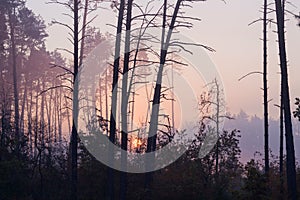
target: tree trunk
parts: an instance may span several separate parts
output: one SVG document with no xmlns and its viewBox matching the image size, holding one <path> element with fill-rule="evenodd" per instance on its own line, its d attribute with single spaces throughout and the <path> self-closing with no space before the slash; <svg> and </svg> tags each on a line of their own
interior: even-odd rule
<svg viewBox="0 0 300 200">
<path fill-rule="evenodd" d="M 268 177 L 269 167 L 269 134 L 268 115 L 268 94 L 267 75 L 267 0 L 264 0 L 264 5 L 263 24 L 263 82 L 264 100 L 264 141 L 265 161 L 265 172 Z"/>
<path fill-rule="evenodd" d="M 30 91 L 30 100 L 26 102 L 27 112 L 27 121 L 28 131 L 28 135 L 29 145 L 30 153 L 34 153 L 32 151 L 33 144 L 32 143 L 33 138 L 32 137 L 32 113 L 33 97 L 33 91 L 32 86 L 31 84 Z"/>
<path fill-rule="evenodd" d="M 292 125 L 291 115 L 290 100 L 288 80 L 287 61 L 286 53 L 284 25 L 284 12 L 281 0 L 275 0 L 276 12 L 278 35 L 279 49 L 280 63 L 281 73 L 282 95 L 284 114 L 286 140 L 287 163 L 286 161 L 287 174 L 288 196 L 289 199 L 296 200 L 297 198 L 296 174 L 295 165 L 295 156 L 294 145 Z"/>
<path fill-rule="evenodd" d="M 105 74 L 105 119 L 108 120 L 108 69 L 106 69 Z"/>
<path fill-rule="evenodd" d="M 10 12 L 9 10 L 8 20 L 9 20 L 10 31 L 11 49 L 12 60 L 13 70 L 13 80 L 14 100 L 14 110 L 15 114 L 14 118 L 15 130 L 16 152 L 19 153 L 20 149 L 20 140 L 19 121 L 19 102 L 18 89 L 17 70 L 17 60 L 16 62 L 17 57 L 15 39 L 15 25 L 13 17 L 15 16 L 15 9 L 13 4 Z"/>
<path fill-rule="evenodd" d="M 216 121 L 217 137 L 218 139 L 216 145 L 216 173 L 215 171 L 216 175 L 216 179 L 217 185 L 219 182 L 219 147 L 220 143 L 219 140 L 220 132 L 219 128 L 220 112 L 220 92 L 219 85 L 216 79 L 215 80 L 217 96 L 216 102 L 217 100 L 216 107 L 217 105 L 216 116 Z"/>
<path fill-rule="evenodd" d="M 58 108 L 58 92 L 59 91 L 55 90 L 54 106 L 54 113 L 53 117 L 54 125 L 53 123 L 54 129 L 54 135 L 53 133 L 54 141 L 58 140 L 57 139 L 57 130 L 58 118 L 57 120 L 58 116 L 59 116 L 57 106 Z"/>
<path fill-rule="evenodd" d="M 120 4 L 118 16 L 117 29 L 115 45 L 114 63 L 113 72 L 112 91 L 111 106 L 110 125 L 110 129 L 109 140 L 113 143 L 115 143 L 116 127 L 116 121 L 115 116 L 116 118 L 117 102 L 117 94 L 118 76 L 120 63 L 120 51 L 121 39 L 122 27 L 124 11 L 125 4 L 125 0 L 120 0 Z M 112 168 L 108 168 L 108 198 L 111 200 L 115 199 L 114 198 L 114 173 Z M 113 161 L 113 154 L 112 149 L 109 150 L 110 154 L 109 156 L 111 160 L 111 164 Z"/>
<path fill-rule="evenodd" d="M 25 107 L 27 99 L 27 87 L 26 83 L 27 84 L 25 80 L 24 86 L 24 90 L 22 102 L 21 109 L 20 123 L 19 128 L 20 126 L 20 131 L 21 135 L 24 135 L 25 131 Z"/>
<path fill-rule="evenodd" d="M 71 118 L 69 110 L 68 101 L 67 97 L 63 98 L 65 99 L 66 110 L 67 114 L 68 130 L 69 134 L 71 131 L 71 122 L 70 118 Z"/>
<path fill-rule="evenodd" d="M 51 138 L 51 126 L 52 128 L 51 124 L 52 108 L 52 104 L 53 90 L 51 90 L 50 93 L 48 104 L 47 102 L 46 105 L 45 109 L 46 107 L 47 119 L 48 135 L 49 141 Z"/>
<path fill-rule="evenodd" d="M 102 121 L 103 117 L 103 113 L 102 98 L 102 80 L 100 76 L 99 83 L 99 99 L 100 103 L 99 101 L 100 105 L 99 104 L 100 111 L 99 109 L 99 114 L 101 118 L 100 118 Z"/>
<path fill-rule="evenodd" d="M 83 62 L 84 51 L 85 41 L 86 24 L 88 12 L 88 8 L 89 0 L 85 0 L 84 12 L 83 17 L 82 31 L 81 40 L 80 54 L 79 61 L 79 66 L 81 66 Z"/>
<path fill-rule="evenodd" d="M 127 168 L 127 157 L 128 135 L 128 101 L 130 93 L 127 92 L 128 82 L 128 77 L 130 54 L 130 46 L 131 32 L 131 28 L 132 8 L 133 0 L 128 0 L 127 5 L 126 27 L 125 40 L 125 51 L 123 68 L 122 89 L 121 115 L 121 123 L 122 121 L 121 128 L 122 128 L 121 133 L 121 147 L 124 151 L 121 152 L 121 165 L 123 170 L 124 170 L 121 174 L 120 194 L 120 198 L 121 200 L 125 200 L 126 198 L 127 186 L 127 174 L 125 169 Z"/>
<path fill-rule="evenodd" d="M 36 89 L 36 105 L 35 110 L 36 108 L 35 113 L 36 111 L 35 116 L 35 122 L 34 133 L 35 131 L 34 136 L 34 153 L 35 157 L 37 154 L 37 150 L 38 146 L 37 147 L 38 137 L 38 130 L 39 132 L 38 121 L 39 117 L 38 116 L 39 104 L 39 100 L 38 95 L 40 90 L 39 86 L 40 88 L 40 81 L 38 78 Z"/>
<path fill-rule="evenodd" d="M 62 97 L 63 93 L 62 92 L 62 88 L 59 89 L 60 94 L 59 97 L 58 112 L 58 141 L 61 142 L 62 140 L 62 125 L 63 121 L 62 110 Z M 55 143 L 57 141 L 56 139 Z"/>
<path fill-rule="evenodd" d="M 79 41 L 78 36 L 79 32 L 78 27 L 78 19 L 79 21 L 78 10 L 79 4 L 78 0 L 74 0 L 74 53 L 73 51 L 74 57 L 74 72 L 73 80 L 74 84 L 73 89 L 73 117 L 72 124 L 71 145 L 71 158 L 72 156 L 71 163 L 71 198 L 72 200 L 76 200 L 77 198 L 77 152 L 78 142 L 77 129 L 76 125 L 78 124 L 78 94 L 79 84 L 77 78 L 79 66 L 78 59 L 78 52 L 79 50 L 78 45 Z"/>
<path fill-rule="evenodd" d="M 166 39 L 165 36 L 166 21 L 167 11 L 167 0 L 164 0 L 163 22 L 162 27 L 161 45 L 160 60 L 159 70 L 158 70 L 155 89 L 152 104 L 152 110 L 150 120 L 150 124 L 149 133 L 147 141 L 147 146 L 146 153 L 152 152 L 156 150 L 156 145 L 158 125 L 159 108 L 160 104 L 161 89 L 163 70 L 166 60 L 167 53 L 170 41 L 175 24 L 176 20 L 182 0 L 177 0 L 172 17 Z M 151 194 L 150 189 L 153 177 L 153 173 L 151 172 L 146 173 L 145 188 L 149 193 L 147 198 L 151 198 Z M 154 164 L 154 157 L 146 161 L 146 165 L 147 171 L 152 168 L 153 170 Z"/>
<path fill-rule="evenodd" d="M 40 121 L 41 135 L 41 143 L 42 149 L 44 149 L 45 143 L 45 132 L 44 134 L 45 130 L 44 125 L 45 125 L 44 121 L 44 117 L 45 103 L 45 93 L 42 94 L 41 105 L 41 117 Z M 46 90 L 45 89 L 45 83 L 43 80 L 42 85 L 42 91 Z M 43 157 L 43 155 L 41 152 L 41 157 Z"/>
<path fill-rule="evenodd" d="M 280 109 L 280 150 L 279 161 L 280 179 L 280 199 L 283 199 L 284 197 L 284 186 L 283 169 L 283 139 L 284 130 L 283 111 L 283 107 L 282 92 L 281 92 Z"/>
</svg>

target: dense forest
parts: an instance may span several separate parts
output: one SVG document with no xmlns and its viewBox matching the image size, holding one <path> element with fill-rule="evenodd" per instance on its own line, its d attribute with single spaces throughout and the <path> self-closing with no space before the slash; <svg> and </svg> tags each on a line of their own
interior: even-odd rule
<svg viewBox="0 0 300 200">
<path fill-rule="evenodd" d="M 299 147 L 299 140 L 294 137 L 299 133 L 300 113 L 300 99 L 291 97 L 290 92 L 286 38 L 288 30 L 285 25 L 288 18 L 298 26 L 299 15 L 289 11 L 290 2 L 283 0 L 262 0 L 261 17 L 250 24 L 261 23 L 262 45 L 258 51 L 262 51 L 261 71 L 249 73 L 241 77 L 240 81 L 255 73 L 262 76 L 262 101 L 263 119 L 252 117 L 250 121 L 244 112 L 235 115 L 226 111 L 225 89 L 219 76 L 209 73 L 212 77 L 197 80 L 195 71 L 188 71 L 194 63 L 184 55 L 196 55 L 198 63 L 202 63 L 207 57 L 198 56 L 197 51 L 218 53 L 216 49 L 206 45 L 184 40 L 180 34 L 193 28 L 194 24 L 201 21 L 200 17 L 188 15 L 194 4 L 206 4 L 204 0 L 152 0 L 148 1 L 134 0 L 107 1 L 99 0 L 49 0 L 44 7 L 55 6 L 65 10 L 66 21 L 54 17 L 50 24 L 46 24 L 42 17 L 28 7 L 26 0 L 0 0 L 0 186 L 0 200 L 93 199 L 149 200 L 172 199 L 290 199 L 295 200 L 300 198 L 300 166 L 295 153 Z M 280 80 L 278 84 L 280 88 L 278 108 L 279 119 L 273 120 L 269 112 L 270 102 L 268 94 L 269 82 L 268 66 L 269 38 L 271 34 L 276 35 Z M 53 51 L 47 50 L 48 26 L 59 26 L 64 28 L 72 49 L 58 47 Z M 104 8 L 116 14 L 115 24 L 108 24 L 115 33 L 101 32 L 94 21 L 97 17 L 94 13 Z M 246 148 L 257 151 L 245 153 L 246 157 L 240 158 Z M 190 84 L 183 84 L 180 77 L 191 80 Z M 272 33 L 270 25 L 275 26 L 276 31 Z M 255 127 L 262 127 L 256 133 Z M 198 101 L 191 103 L 194 97 Z M 180 125 L 187 123 L 186 127 Z"/>
</svg>

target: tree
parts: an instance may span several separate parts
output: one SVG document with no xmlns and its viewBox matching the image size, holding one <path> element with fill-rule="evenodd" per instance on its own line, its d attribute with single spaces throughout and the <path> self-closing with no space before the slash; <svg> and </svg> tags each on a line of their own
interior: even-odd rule
<svg viewBox="0 0 300 200">
<path fill-rule="evenodd" d="M 187 28 L 192 28 L 192 23 L 188 22 L 188 19 L 193 20 L 199 20 L 199 19 L 181 15 L 181 9 L 185 6 L 191 6 L 187 4 L 195 2 L 193 1 L 177 0 L 175 5 L 170 6 L 174 8 L 171 16 L 169 17 L 168 12 L 168 1 L 164 0 L 163 7 L 162 15 L 161 36 L 160 45 L 159 64 L 156 77 L 154 92 L 152 99 L 152 106 L 151 111 L 149 132 L 147 142 L 147 148 L 146 152 L 149 153 L 153 152 L 156 150 L 158 123 L 160 105 L 162 93 L 162 79 L 163 75 L 164 67 L 169 60 L 167 59 L 167 55 L 171 53 L 169 50 L 169 46 L 178 47 L 184 50 L 187 50 L 182 46 L 187 45 L 183 42 L 179 41 L 172 41 L 172 36 L 174 31 L 180 27 Z M 150 192 L 150 187 L 152 180 L 153 175 L 151 171 L 150 173 L 146 173 L 145 184 L 145 189 Z M 146 160 L 146 170 L 154 166 L 154 153 L 149 160 Z M 202 47 L 210 51 L 213 51 L 213 49 L 203 45 L 195 44 L 188 44 Z M 151 195 L 147 195 L 147 198 L 151 198 Z M 168 18 L 171 18 L 169 23 Z"/>
<path fill-rule="evenodd" d="M 131 94 L 127 92 L 128 84 L 129 58 L 130 60 L 130 47 L 131 33 L 132 11 L 133 0 L 128 0 L 127 5 L 126 25 L 125 42 L 125 51 L 123 68 L 122 75 L 123 73 L 122 82 L 122 91 L 121 112 L 121 148 L 125 151 L 122 151 L 121 156 L 121 164 L 124 170 L 125 169 L 126 169 L 127 164 L 128 132 L 128 102 L 129 94 Z M 121 174 L 120 197 L 121 200 L 125 200 L 126 198 L 127 186 L 127 176 L 126 172 L 122 172 Z"/>
<path fill-rule="evenodd" d="M 214 124 L 212 127 L 212 131 L 215 131 L 215 134 L 218 139 L 216 144 L 215 151 L 215 170 L 216 180 L 218 183 L 219 163 L 219 152 L 220 154 L 219 145 L 220 141 L 219 140 L 221 129 L 220 131 L 221 122 L 225 119 L 232 119 L 229 115 L 225 114 L 226 115 L 222 114 L 225 112 L 225 101 L 223 97 L 223 92 L 221 87 L 217 79 L 216 79 L 206 85 L 208 91 L 203 93 L 200 97 L 199 107 L 201 118 L 200 123 L 203 124 L 212 122 Z"/>
<path fill-rule="evenodd" d="M 267 189 L 268 189 L 266 183 L 266 178 L 262 172 L 261 172 L 259 163 L 253 159 L 252 159 L 246 164 L 245 169 L 245 173 L 246 177 L 245 180 L 245 184 L 243 188 L 246 192 L 244 199 L 251 199 L 255 198 L 264 199 L 268 199 L 268 197 L 266 193 Z"/>
<path fill-rule="evenodd" d="M 279 164 L 280 182 L 280 193 L 282 196 L 283 197 L 284 190 L 284 186 L 283 167 L 283 155 L 284 157 L 283 148 L 284 130 L 284 121 L 283 106 L 282 93 L 281 94 L 280 101 L 281 105 L 279 106 L 280 112 L 280 141 L 279 160 Z M 280 90 L 282 91 L 282 89 Z"/>
<path fill-rule="evenodd" d="M 262 74 L 263 76 L 263 100 L 264 120 L 264 144 L 265 164 L 265 171 L 266 175 L 268 175 L 269 167 L 269 129 L 268 108 L 268 84 L 267 79 L 268 65 L 267 60 L 268 62 L 268 51 L 267 40 L 268 42 L 267 27 L 268 23 L 273 22 L 267 18 L 268 14 L 268 0 L 264 0 L 263 7 L 263 18 L 256 20 L 249 24 L 250 25 L 263 20 L 263 68 L 262 72 L 251 72 L 239 79 L 239 81 L 248 76 L 254 74 Z"/>
<path fill-rule="evenodd" d="M 73 21 L 74 19 L 73 26 L 74 24 L 73 35 L 74 39 L 73 46 L 74 50 L 73 51 L 73 57 L 74 55 L 73 62 L 74 62 L 73 69 L 74 69 L 73 74 L 73 103 L 72 110 L 73 112 L 72 117 L 72 121 L 71 144 L 71 157 L 72 161 L 71 168 L 71 198 L 72 200 L 76 200 L 77 198 L 77 160 L 78 136 L 77 129 L 76 125 L 78 124 L 78 111 L 79 107 L 78 104 L 79 80 L 77 80 L 78 76 L 79 64 L 79 21 L 78 23 L 79 17 L 79 2 L 78 0 L 74 0 L 74 12 Z"/>
<path fill-rule="evenodd" d="M 1 43 L 9 48 L 2 48 L 2 53 L 6 52 L 7 56 L 3 57 L 7 64 L 7 71 L 12 73 L 12 77 L 11 81 L 13 86 L 14 112 L 14 123 L 15 145 L 14 150 L 19 154 L 25 138 L 24 137 L 23 122 L 24 110 L 26 98 L 26 87 L 24 88 L 23 99 L 20 99 L 21 89 L 19 85 L 22 84 L 22 77 L 24 65 L 24 61 L 32 50 L 42 48 L 44 44 L 44 40 L 47 35 L 45 32 L 45 26 L 43 20 L 25 6 L 25 1 L 6 0 L 6 1 L 1 2 L 1 13 L 3 17 L 2 22 L 2 31 L 6 30 L 3 34 Z M 21 109 L 21 114 L 19 106 L 21 101 L 23 101 Z"/>
<path fill-rule="evenodd" d="M 179 10 L 183 0 L 177 0 L 173 13 L 172 17 L 171 22 L 168 29 L 167 36 L 166 35 L 167 6 L 168 1 L 164 0 L 163 15 L 162 29 L 161 42 L 160 61 L 156 81 L 153 97 L 152 104 L 152 110 L 150 119 L 150 123 L 149 134 L 147 142 L 147 148 L 146 152 L 150 153 L 156 150 L 156 145 L 158 125 L 159 108 L 160 104 L 162 82 L 163 70 L 166 61 L 166 57 L 168 52 L 168 47 L 170 46 L 170 42 L 173 30 L 175 26 L 176 21 Z M 150 185 L 152 181 L 152 173 L 146 173 L 145 186 L 146 190 L 150 191 Z M 153 165 L 154 158 L 148 161 L 145 167 L 149 167 L 149 165 Z"/>
<path fill-rule="evenodd" d="M 14 2 L 11 2 L 12 5 L 11 6 L 8 12 L 8 17 L 10 32 L 11 50 L 13 73 L 13 78 L 14 98 L 14 114 L 15 134 L 16 146 L 16 150 L 19 154 L 20 147 L 19 144 L 20 140 L 19 123 L 19 102 L 18 91 L 17 72 L 17 54 L 16 50 L 15 33 L 15 26 L 16 26 L 15 22 L 15 18 L 16 14 Z"/>
<path fill-rule="evenodd" d="M 239 146 L 240 131 L 235 129 L 231 131 L 223 130 L 219 132 L 219 144 L 214 146 L 211 152 L 202 158 L 198 158 L 199 151 L 203 145 L 205 138 L 208 134 L 212 134 L 215 130 L 213 130 L 209 123 L 206 123 L 201 120 L 199 130 L 195 135 L 196 137 L 187 153 L 187 158 L 199 162 L 199 166 L 195 169 L 201 174 L 197 178 L 199 182 L 198 184 L 202 184 L 201 191 L 201 197 L 204 199 L 222 199 L 228 195 L 226 193 L 232 192 L 241 189 L 237 186 L 241 180 L 241 176 L 243 172 L 243 168 L 239 160 L 241 154 L 241 150 Z M 218 151 L 219 162 L 218 163 L 219 166 L 217 174 L 215 170 L 216 166 L 216 157 Z M 220 179 L 217 183 L 216 178 Z"/>
<path fill-rule="evenodd" d="M 279 47 L 280 66 L 281 70 L 282 98 L 283 102 L 284 116 L 285 125 L 286 141 L 286 145 L 287 159 L 286 166 L 287 174 L 288 194 L 289 198 L 295 200 L 297 199 L 296 173 L 295 162 L 295 156 L 294 145 L 292 125 L 291 116 L 290 100 L 289 89 L 288 76 L 287 65 L 287 61 L 285 41 L 284 18 L 284 7 L 281 0 L 275 0 L 276 13 L 277 25 L 277 31 Z"/>
<path fill-rule="evenodd" d="M 300 99 L 298 98 L 296 98 L 296 100 L 295 104 L 297 107 L 295 111 L 293 113 L 295 118 L 298 118 L 299 122 L 300 120 Z"/>
<path fill-rule="evenodd" d="M 269 133 L 268 114 L 268 93 L 267 74 L 267 17 L 268 1 L 266 0 L 264 0 L 263 22 L 263 80 L 264 100 L 264 129 L 265 155 L 265 172 L 268 176 L 269 168 Z"/>
<path fill-rule="evenodd" d="M 122 27 L 124 14 L 125 4 L 125 0 L 121 0 L 120 3 L 119 7 L 116 36 L 115 46 L 114 59 L 113 70 L 112 91 L 111 104 L 110 123 L 109 138 L 110 142 L 115 143 L 116 135 L 116 119 L 115 119 L 117 107 L 117 89 L 114 89 L 117 87 L 118 83 L 118 77 L 120 62 L 120 53 L 121 41 Z M 109 168 L 108 171 L 108 198 L 112 200 L 114 199 L 114 174 L 113 169 Z M 111 162 L 113 162 L 113 153 L 111 148 L 109 152 L 110 153 L 109 157 L 111 158 Z"/>
</svg>

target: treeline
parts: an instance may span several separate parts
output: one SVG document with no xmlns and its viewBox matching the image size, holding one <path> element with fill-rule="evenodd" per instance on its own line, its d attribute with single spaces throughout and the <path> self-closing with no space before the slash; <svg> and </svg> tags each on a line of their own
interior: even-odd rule
<svg viewBox="0 0 300 200">
<path fill-rule="evenodd" d="M 217 174 L 215 172 L 216 166 L 215 162 L 216 156 L 216 148 L 213 149 L 210 154 L 201 159 L 198 158 L 199 145 L 192 146 L 190 150 L 174 163 L 169 166 L 154 173 L 153 191 L 152 198 L 157 199 L 250 199 L 256 198 L 261 199 L 277 199 L 275 198 L 287 199 L 287 188 L 280 189 L 279 161 L 277 157 L 271 156 L 270 163 L 270 179 L 267 183 L 263 168 L 263 160 L 261 160 L 262 154 L 251 160 L 244 165 L 239 162 L 240 151 L 239 144 L 240 133 L 236 129 L 230 132 L 224 130 L 220 136 L 219 151 L 219 170 Z M 68 199 L 71 191 L 70 184 L 70 155 L 67 151 L 68 145 L 62 145 L 58 147 L 52 146 L 52 155 L 44 154 L 41 160 L 24 155 L 20 157 L 13 153 L 9 152 L 2 148 L 0 166 L 1 171 L 0 176 L 1 180 L 0 185 L 1 199 Z M 80 145 L 79 150 L 78 184 L 77 199 L 105 199 L 107 195 L 107 167 L 98 161 L 85 149 L 83 145 Z M 128 188 L 127 197 L 130 199 L 145 199 L 147 194 L 144 188 L 144 174 L 128 174 Z M 121 173 L 115 172 L 115 181 L 119 180 Z M 116 194 L 121 191 L 117 184 L 115 190 Z M 286 183 L 285 175 L 281 180 Z M 299 167 L 296 175 L 300 174 Z M 298 178 L 298 186 L 300 181 Z"/>
</svg>

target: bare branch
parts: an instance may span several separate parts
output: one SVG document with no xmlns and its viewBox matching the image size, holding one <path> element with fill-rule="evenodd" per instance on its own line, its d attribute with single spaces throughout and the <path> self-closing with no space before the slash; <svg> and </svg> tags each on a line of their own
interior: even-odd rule
<svg viewBox="0 0 300 200">
<path fill-rule="evenodd" d="M 240 81 L 245 78 L 249 76 L 250 75 L 255 74 L 259 74 L 263 75 L 263 73 L 259 71 L 253 71 L 255 72 L 251 72 L 245 75 L 238 79 L 238 81 Z"/>
</svg>

